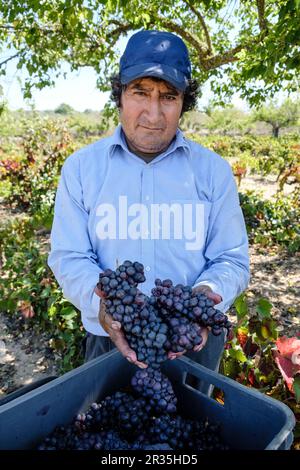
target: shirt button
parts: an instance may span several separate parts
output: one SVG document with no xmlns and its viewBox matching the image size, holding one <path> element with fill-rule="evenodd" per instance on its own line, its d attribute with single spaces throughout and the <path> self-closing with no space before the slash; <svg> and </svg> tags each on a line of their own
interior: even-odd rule
<svg viewBox="0 0 300 470">
<path fill-rule="evenodd" d="M 150 266 L 147 266 L 146 265 L 145 270 L 149 272 L 151 270 Z"/>
</svg>

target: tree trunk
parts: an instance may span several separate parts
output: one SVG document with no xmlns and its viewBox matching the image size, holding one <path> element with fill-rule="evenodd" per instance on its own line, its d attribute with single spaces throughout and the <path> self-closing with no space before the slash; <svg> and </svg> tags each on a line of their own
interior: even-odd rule
<svg viewBox="0 0 300 470">
<path fill-rule="evenodd" d="M 279 137 L 279 133 L 280 127 L 278 126 L 273 126 L 272 131 L 273 137 L 277 138 Z"/>
</svg>

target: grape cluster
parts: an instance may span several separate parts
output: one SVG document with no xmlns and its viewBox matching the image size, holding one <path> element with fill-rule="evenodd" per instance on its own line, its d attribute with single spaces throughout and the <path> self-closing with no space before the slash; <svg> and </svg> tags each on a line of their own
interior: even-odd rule
<svg viewBox="0 0 300 470">
<path fill-rule="evenodd" d="M 44 439 L 44 440 L 37 448 L 37 450 L 95 450 L 97 449 L 102 450 L 103 446 L 103 440 L 100 433 L 96 433 L 80 430 L 73 424 L 66 427 L 61 426 L 56 428 L 52 434 Z"/>
<path fill-rule="evenodd" d="M 121 323 L 128 343 L 132 349 L 136 352 L 138 360 L 152 365 L 153 368 L 159 368 L 161 364 L 167 359 L 167 352 L 166 348 L 168 327 L 163 321 L 151 300 L 138 289 L 136 285 L 145 281 L 144 268 L 142 264 L 137 262 L 133 263 L 127 260 L 114 271 L 108 269 L 101 273 L 99 279 L 98 288 L 104 293 L 107 312 L 117 321 Z"/>
<path fill-rule="evenodd" d="M 101 403 L 93 403 L 87 411 L 76 416 L 71 424 L 65 427 L 61 426 L 56 428 L 52 434 L 44 439 L 36 449 L 41 450 L 168 450 L 175 450 L 190 449 L 195 451 L 200 450 L 218 450 L 227 448 L 221 441 L 218 427 L 205 421 L 201 422 L 186 419 L 181 416 L 157 408 L 155 400 L 151 402 L 153 397 L 136 399 L 133 395 L 119 391 L 112 395 L 107 397 Z M 157 370 L 152 372 L 156 374 Z"/>
<path fill-rule="evenodd" d="M 191 349 L 202 344 L 203 339 L 201 333 L 201 327 L 211 327 L 212 335 L 220 335 L 223 329 L 229 330 L 231 325 L 226 315 L 214 308 L 214 302 L 203 293 L 193 291 L 192 287 L 180 284 L 174 285 L 170 279 L 161 280 L 157 278 L 150 297 L 142 293 L 138 288 L 138 284 L 145 281 L 144 268 L 142 264 L 136 261 L 132 262 L 127 260 L 115 270 L 108 269 L 100 274 L 98 287 L 103 293 L 108 313 L 112 315 L 113 319 L 120 322 L 129 345 L 136 352 L 138 360 L 146 363 L 155 369 L 159 369 L 162 363 L 167 359 L 169 350 L 176 353 Z"/>
<path fill-rule="evenodd" d="M 131 394 L 119 391 L 114 394 L 105 398 L 99 403 L 92 403 L 88 410 L 84 413 L 78 414 L 74 419 L 71 425 L 64 427 L 59 427 L 39 445 L 38 450 L 58 450 L 62 449 L 85 450 L 117 450 L 140 449 L 144 439 L 143 430 L 150 418 L 152 409 L 149 403 L 143 398 L 136 398 Z"/>
<path fill-rule="evenodd" d="M 161 307 L 161 313 L 166 318 L 176 318 L 180 319 L 184 318 L 205 327 L 211 327 L 211 332 L 216 336 L 220 335 L 224 327 L 228 331 L 232 327 L 226 315 L 214 308 L 214 302 L 203 293 L 199 292 L 193 292 L 192 287 L 179 284 L 174 286 L 172 281 L 168 279 L 164 280 L 156 279 L 155 284 L 156 287 L 152 289 L 152 295 L 156 298 L 158 306 Z"/>
<path fill-rule="evenodd" d="M 149 418 L 152 409 L 151 404 L 146 401 L 143 397 L 136 398 L 131 394 L 123 392 L 116 392 L 113 396 L 108 396 L 99 404 L 93 403 L 86 413 L 82 413 L 77 416 L 74 422 L 74 427 L 82 432 L 89 431 L 97 432 L 102 428 L 106 429 L 115 428 L 121 436 L 129 435 L 133 437 L 137 435 L 141 435 L 143 427 Z"/>
<path fill-rule="evenodd" d="M 144 370 L 138 370 L 132 378 L 131 383 L 133 390 L 137 392 L 137 394 L 148 399 L 151 406 L 155 412 L 175 413 L 177 401 L 172 385 L 169 379 L 159 371 L 149 367 Z"/>
<path fill-rule="evenodd" d="M 219 426 L 211 424 L 206 421 L 195 421 L 188 419 L 186 419 L 179 415 L 175 416 L 166 415 L 157 417 L 153 420 L 149 429 L 150 440 L 159 443 L 167 443 L 172 449 L 179 450 L 189 449 L 194 451 L 209 450 L 226 450 L 229 448 L 221 441 Z"/>
<path fill-rule="evenodd" d="M 183 317 L 179 318 L 174 317 L 168 320 L 169 330 L 169 349 L 175 353 L 180 352 L 187 350 L 192 350 L 196 346 L 201 345 L 203 339 L 201 333 L 201 326 L 197 323 L 189 321 L 188 319 Z"/>
</svg>

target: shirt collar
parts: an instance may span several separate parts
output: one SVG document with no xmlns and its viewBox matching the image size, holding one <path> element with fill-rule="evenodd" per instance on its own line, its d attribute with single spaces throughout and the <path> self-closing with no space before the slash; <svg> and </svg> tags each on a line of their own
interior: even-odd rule
<svg viewBox="0 0 300 470">
<path fill-rule="evenodd" d="M 110 155 L 113 156 L 115 149 L 119 146 L 126 152 L 136 157 L 136 155 L 131 152 L 128 148 L 122 128 L 121 124 L 119 124 L 111 137 L 110 148 Z M 156 157 L 153 163 L 158 161 L 163 157 L 171 153 L 180 148 L 184 148 L 188 149 L 188 144 L 182 132 L 178 128 L 175 135 L 175 136 L 168 148 L 161 154 Z"/>
</svg>

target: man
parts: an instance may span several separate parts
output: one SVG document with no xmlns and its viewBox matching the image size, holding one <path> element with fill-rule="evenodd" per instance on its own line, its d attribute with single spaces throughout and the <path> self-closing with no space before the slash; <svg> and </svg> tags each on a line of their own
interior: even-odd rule
<svg viewBox="0 0 300 470">
<path fill-rule="evenodd" d="M 112 80 L 112 95 L 119 109 L 120 124 L 113 135 L 76 152 L 67 159 L 63 167 L 55 204 L 55 213 L 51 236 L 51 251 L 48 262 L 63 290 L 64 294 L 81 312 L 83 324 L 87 331 L 86 361 L 116 346 L 127 359 L 140 367 L 148 366 L 137 361 L 135 352 L 129 348 L 119 323 L 106 313 L 104 303 L 96 286 L 100 272 L 107 268 L 113 269 L 127 259 L 144 263 L 146 282 L 140 287 L 144 293 L 149 294 L 156 278 L 170 278 L 175 283 L 191 285 L 207 294 L 222 311 L 226 311 L 239 293 L 246 289 L 249 279 L 249 268 L 247 236 L 234 179 L 229 164 L 216 154 L 185 138 L 178 128 L 180 116 L 195 104 L 197 87 L 191 77 L 191 68 L 187 48 L 180 38 L 168 32 L 152 31 L 140 31 L 130 38 L 120 62 L 119 75 Z M 188 356 L 213 369 L 218 368 L 225 337 L 215 338 L 204 328 L 202 345 Z M 181 354 L 169 353 L 170 360 Z M 100 325 L 98 318 L 100 301 Z"/>
</svg>

